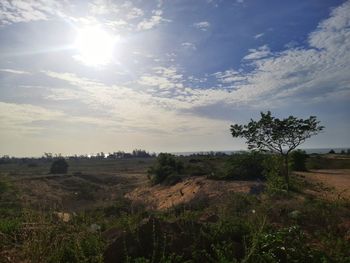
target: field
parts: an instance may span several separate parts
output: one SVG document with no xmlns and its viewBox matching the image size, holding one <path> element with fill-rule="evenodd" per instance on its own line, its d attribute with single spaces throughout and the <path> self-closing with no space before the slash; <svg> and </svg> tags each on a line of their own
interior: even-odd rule
<svg viewBox="0 0 350 263">
<path fill-rule="evenodd" d="M 109 205 L 132 189 L 147 182 L 146 170 L 151 165 L 154 160 L 145 158 L 145 159 L 105 160 L 83 160 L 69 161 L 69 173 L 56 175 L 48 174 L 50 166 L 50 162 L 43 161 L 35 163 L 35 165 L 26 163 L 20 164 L 12 164 L 0 166 L 2 175 L 9 179 L 21 193 L 21 200 L 28 204 L 43 208 L 53 208 L 73 212 L 78 212 L 89 208 L 98 207 L 102 205 Z"/>
<path fill-rule="evenodd" d="M 292 173 L 293 190 L 288 193 L 284 191 L 272 191 L 265 180 L 238 180 L 215 178 L 214 173 L 219 173 L 231 157 L 225 156 L 214 156 L 178 157 L 185 164 L 185 174 L 179 182 L 166 185 L 151 185 L 146 171 L 157 162 L 155 158 L 108 159 L 86 159 L 68 160 L 69 170 L 67 174 L 49 174 L 51 160 L 39 159 L 0 163 L 0 262 L 350 262 L 350 157 L 346 155 L 318 155 L 309 157 L 307 164 L 308 171 Z"/>
</svg>

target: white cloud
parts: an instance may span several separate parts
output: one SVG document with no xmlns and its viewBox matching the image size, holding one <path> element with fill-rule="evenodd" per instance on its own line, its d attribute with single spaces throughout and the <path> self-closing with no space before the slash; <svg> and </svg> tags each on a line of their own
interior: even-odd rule
<svg viewBox="0 0 350 263">
<path fill-rule="evenodd" d="M 207 31 L 210 26 L 210 23 L 207 21 L 202 21 L 200 22 L 194 23 L 193 25 L 194 27 L 203 31 Z"/>
<path fill-rule="evenodd" d="M 256 49 L 249 49 L 249 54 L 247 55 L 242 59 L 246 60 L 254 60 L 263 58 L 268 56 L 272 54 L 268 46 L 266 45 L 264 45 Z"/>
<path fill-rule="evenodd" d="M 54 110 L 50 110 L 42 107 L 28 104 L 18 104 L 12 103 L 0 102 L 0 124 L 1 130 L 9 130 L 16 133 L 37 133 L 43 129 L 38 126 L 33 124 L 34 122 L 43 121 L 55 120 L 56 118 L 64 116 L 62 112 Z"/>
<path fill-rule="evenodd" d="M 298 46 L 298 42 L 296 41 L 291 41 L 287 43 L 283 46 L 287 49 L 291 49 L 294 48 Z"/>
<path fill-rule="evenodd" d="M 247 80 L 247 76 L 239 72 L 232 69 L 230 69 L 223 72 L 217 72 L 213 74 L 218 80 L 221 83 L 227 84 L 229 83 L 233 83 L 239 81 Z"/>
<path fill-rule="evenodd" d="M 245 80 L 241 83 L 235 84 L 235 90 L 230 93 L 224 94 L 211 90 L 210 93 L 215 93 L 218 100 L 229 104 L 236 103 L 244 103 L 251 106 L 260 107 L 264 105 L 268 107 L 272 107 L 283 104 L 285 105 L 293 103 L 298 100 L 301 101 L 326 101 L 331 98 L 335 98 L 334 94 L 347 94 L 350 87 L 350 63 L 350 37 L 350 0 L 339 7 L 333 10 L 329 18 L 320 23 L 317 29 L 309 35 L 309 43 L 310 47 L 300 48 L 292 48 L 279 52 L 271 52 L 269 48 L 265 45 L 257 49 L 251 49 L 249 54 L 243 60 L 252 60 L 251 65 L 255 67 L 253 71 L 243 74 L 238 74 L 234 71 L 222 72 L 216 75 L 220 82 L 224 83 L 232 77 L 234 81 L 236 76 Z"/>
<path fill-rule="evenodd" d="M 215 86 L 204 88 L 195 88 L 186 84 L 186 78 L 173 67 L 163 67 L 153 68 L 151 73 L 140 75 L 137 83 L 140 87 L 137 91 L 128 87 L 108 87 L 90 80 L 73 78 L 68 74 L 60 74 L 72 83 L 82 87 L 89 92 L 90 104 L 105 104 L 112 108 L 116 105 L 127 105 L 128 109 L 141 109 L 148 111 L 142 105 L 146 105 L 153 115 L 157 110 L 159 115 L 173 113 L 179 110 L 190 110 L 196 107 L 201 107 L 214 104 L 245 105 L 258 108 L 265 107 L 273 107 L 282 103 L 286 105 L 298 99 L 308 98 L 307 102 L 316 97 L 325 100 L 335 94 L 348 94 L 350 79 L 350 64 L 350 55 L 348 51 L 350 47 L 349 27 L 350 1 L 333 11 L 330 18 L 322 22 L 316 31 L 310 34 L 309 42 L 311 47 L 289 49 L 279 52 L 272 52 L 266 45 L 250 51 L 244 60 L 249 60 L 254 69 L 250 72 L 230 69 L 213 74 L 222 86 Z M 122 93 L 133 99 L 132 102 L 121 95 Z M 229 85 L 233 89 L 227 90 L 225 85 Z M 131 110 L 124 109 L 126 116 Z M 140 112 L 138 117 L 147 118 Z"/>
<path fill-rule="evenodd" d="M 201 89 L 186 86 L 183 82 L 183 92 L 187 95 L 173 94 L 171 103 L 176 107 L 185 109 L 219 103 L 224 103 L 232 105 L 243 104 L 253 107 L 274 107 L 282 103 L 286 105 L 292 103 L 296 100 L 302 100 L 308 97 L 307 101 L 312 101 L 316 96 L 323 100 L 338 97 L 333 94 L 347 94 L 350 87 L 350 67 L 349 63 L 350 59 L 350 16 L 350 1 L 337 8 L 331 13 L 330 18 L 322 22 L 315 31 L 310 34 L 309 41 L 310 47 L 300 48 L 292 48 L 279 52 L 272 52 L 267 45 L 262 46 L 257 49 L 249 49 L 250 53 L 243 59 L 249 61 L 254 68 L 251 72 L 230 69 L 213 74 L 223 86 Z M 224 85 L 229 85 L 232 89 L 229 93 Z"/>
<path fill-rule="evenodd" d="M 248 72 L 244 69 L 230 68 L 205 76 L 209 78 L 215 77 L 215 82 L 200 83 L 200 89 L 193 85 L 194 76 L 187 78 L 180 69 L 162 62 L 160 67 L 151 66 L 142 73 L 135 72 L 135 80 L 123 85 L 108 85 L 94 79 L 84 78 L 71 73 L 63 73 L 48 71 L 43 72 L 48 76 L 62 81 L 62 88 L 52 89 L 46 98 L 52 100 L 72 100 L 86 106 L 90 112 L 101 113 L 101 117 L 91 116 L 73 116 L 68 112 L 54 111 L 31 105 L 14 106 L 1 102 L 0 107 L 0 117 L 1 127 L 13 127 L 13 129 L 39 129 L 34 125 L 36 121 L 64 120 L 72 125 L 76 122 L 100 126 L 111 132 L 119 131 L 128 134 L 135 133 L 162 134 L 173 135 L 192 134 L 194 139 L 203 134 L 217 133 L 219 127 L 226 129 L 228 122 L 201 117 L 194 113 L 194 108 L 216 105 L 240 106 L 244 105 L 258 108 L 292 104 L 298 100 L 307 103 L 348 99 L 350 87 L 350 1 L 332 11 L 329 19 L 324 20 L 308 38 L 308 46 L 297 48 L 293 47 L 277 52 L 271 51 L 267 45 L 254 49 L 243 59 L 243 63 L 253 69 Z M 4 69 L 11 73 L 20 73 L 10 69 Z M 152 14 L 162 16 L 161 12 Z M 227 86 L 233 87 L 229 92 Z"/>
<path fill-rule="evenodd" d="M 264 36 L 266 34 L 262 33 L 258 33 L 260 34 L 257 34 L 253 37 L 256 39 L 258 39 Z"/>
<path fill-rule="evenodd" d="M 120 7 L 116 4 L 110 1 L 104 0 L 94 0 L 88 4 L 89 12 L 93 15 L 98 15 L 115 14 L 119 14 L 120 10 Z"/>
<path fill-rule="evenodd" d="M 21 22 L 25 22 L 42 20 L 46 20 L 55 15 L 60 16 L 63 8 L 63 2 L 55 0 L 18 0 L 14 1 L 8 0 L 2 0 L 0 3 L 0 24 L 9 24 Z"/>
<path fill-rule="evenodd" d="M 178 73 L 175 67 L 168 67 L 170 68 L 162 67 L 154 67 L 153 70 L 154 74 L 150 74 L 144 75 L 138 80 L 138 84 L 148 86 L 152 86 L 157 87 L 157 88 L 162 90 L 179 89 L 183 88 L 182 80 L 183 76 L 182 74 L 178 74 Z"/>
<path fill-rule="evenodd" d="M 201 134 L 213 133 L 218 124 L 223 125 L 223 121 L 214 121 L 191 114 L 179 115 L 176 110 L 192 106 L 193 97 L 188 100 L 184 97 L 178 96 L 168 98 L 159 96 L 155 96 L 142 89 L 137 91 L 127 87 L 113 85 L 109 86 L 103 84 L 96 81 L 83 78 L 68 73 L 46 72 L 48 76 L 66 81 L 78 89 L 79 95 L 70 94 L 68 89 L 63 93 L 56 93 L 57 89 L 52 91 L 56 95 L 49 98 L 63 100 L 65 95 L 69 99 L 74 98 L 85 103 L 91 108 L 105 111 L 105 117 L 101 118 L 107 122 L 110 129 L 113 129 L 113 119 L 118 119 L 114 126 L 119 131 L 137 132 L 146 131 L 153 133 L 174 134 L 181 130 L 189 134 Z M 184 92 L 192 92 L 182 86 L 176 87 L 177 84 L 183 77 L 173 68 L 158 67 L 153 69 L 158 76 L 153 78 L 141 78 L 140 83 L 145 86 L 164 85 L 165 90 L 177 89 L 178 88 Z"/>
<path fill-rule="evenodd" d="M 180 44 L 182 45 L 181 46 L 185 48 L 186 49 L 195 50 L 197 49 L 195 44 L 190 42 L 184 42 Z"/>
<path fill-rule="evenodd" d="M 133 7 L 134 8 L 130 8 L 132 9 L 128 12 L 127 17 L 129 20 L 132 19 L 133 19 L 143 16 L 144 14 L 143 10 L 139 8 Z"/>
<path fill-rule="evenodd" d="M 163 18 L 162 15 L 163 14 L 162 10 L 158 9 L 159 10 L 153 10 L 153 14 L 149 19 L 145 19 L 138 24 L 137 27 L 138 30 L 148 30 L 153 28 L 158 25 L 162 22 L 170 22 L 170 20 Z"/>
<path fill-rule="evenodd" d="M 27 71 L 18 70 L 10 69 L 0 69 L 0 72 L 3 72 L 15 74 L 23 74 L 28 75 L 31 73 Z"/>
<path fill-rule="evenodd" d="M 273 52 L 265 45 L 255 49 L 251 49 L 243 61 L 249 61 L 249 65 L 254 68 L 249 73 L 242 69 L 235 70 L 230 69 L 214 73 L 217 83 L 205 88 L 196 88 L 191 85 L 191 80 L 187 81 L 185 76 L 174 67 L 156 67 L 138 77 L 137 82 L 129 85 L 137 85 L 141 88 L 137 91 L 130 87 L 107 87 L 95 81 L 76 77 L 66 73 L 59 73 L 60 78 L 64 78 L 72 84 L 80 87 L 89 93 L 88 98 L 99 98 L 97 104 L 107 103 L 111 108 L 116 98 L 121 98 L 121 92 L 133 98 L 137 98 L 133 104 L 141 103 L 151 105 L 156 108 L 179 110 L 221 103 L 232 105 L 244 104 L 253 107 L 259 107 L 266 103 L 271 107 L 283 101 L 288 104 L 293 102 L 296 97 L 305 98 L 321 97 L 326 100 L 332 93 L 345 94 L 349 88 L 350 78 L 350 55 L 348 51 L 350 47 L 349 23 L 350 17 L 350 1 L 332 11 L 329 19 L 322 22 L 315 32 L 311 33 L 309 39 L 310 47 L 300 48 L 292 48 L 277 52 Z M 53 77 L 57 77 L 54 72 L 49 74 Z M 128 104 L 126 99 L 120 99 Z M 96 103 L 92 100 L 90 104 Z"/>
<path fill-rule="evenodd" d="M 223 0 L 207 0 L 207 3 L 212 5 L 217 8 L 219 5 L 219 3 Z"/>
<path fill-rule="evenodd" d="M 109 0 L 94 0 L 88 4 L 90 14 L 92 15 L 101 16 L 105 16 L 110 15 L 114 17 L 118 17 L 118 21 L 124 18 L 127 20 L 131 20 L 137 18 L 142 17 L 144 14 L 143 10 L 135 6 L 134 5 L 131 1 L 127 1 L 122 4 Z"/>
</svg>

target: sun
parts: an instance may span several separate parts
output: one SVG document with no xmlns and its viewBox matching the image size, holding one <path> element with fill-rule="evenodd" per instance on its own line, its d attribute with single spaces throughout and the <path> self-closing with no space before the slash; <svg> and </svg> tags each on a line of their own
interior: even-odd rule
<svg viewBox="0 0 350 263">
<path fill-rule="evenodd" d="M 78 30 L 76 39 L 74 45 L 79 54 L 75 57 L 84 63 L 88 65 L 94 66 L 105 65 L 111 62 L 113 56 L 115 45 L 117 38 L 108 33 L 98 26 L 90 27 L 83 28 Z"/>
</svg>

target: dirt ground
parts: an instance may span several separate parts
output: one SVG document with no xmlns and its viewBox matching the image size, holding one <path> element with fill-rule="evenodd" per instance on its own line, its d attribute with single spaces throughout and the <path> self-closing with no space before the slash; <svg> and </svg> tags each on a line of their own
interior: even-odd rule
<svg viewBox="0 0 350 263">
<path fill-rule="evenodd" d="M 320 192 L 321 195 L 327 195 L 332 198 L 350 198 L 350 169 L 333 169 L 331 170 L 312 170 L 308 172 L 299 172 L 296 174 L 302 175 L 309 182 L 314 184 L 318 184 L 319 188 L 323 190 L 329 190 Z"/>
<path fill-rule="evenodd" d="M 146 204 L 151 209 L 164 210 L 180 204 L 190 203 L 195 200 L 207 198 L 209 200 L 219 197 L 228 192 L 250 193 L 256 189 L 263 187 L 263 183 L 251 181 L 217 181 L 209 180 L 204 177 L 191 177 L 173 186 L 160 186 L 162 185 L 152 186 L 144 185 L 136 188 L 124 196 L 135 202 L 140 202 Z M 310 194 L 329 199 L 350 198 L 350 169 L 334 169 L 332 170 L 312 170 L 308 172 L 299 172 L 296 174 L 303 176 L 307 182 L 311 183 L 312 187 L 306 189 L 305 191 Z"/>
<path fill-rule="evenodd" d="M 22 178 L 14 182 L 20 191 L 21 201 L 26 204 L 40 208 L 51 209 L 73 212 L 77 212 L 86 209 L 110 205 L 124 194 L 138 186 L 146 184 L 148 181 L 146 176 L 142 173 L 129 173 L 125 174 L 93 174 L 71 175 L 50 176 L 35 178 Z"/>
<path fill-rule="evenodd" d="M 69 173 L 53 175 L 48 173 L 49 165 L 45 163 L 39 163 L 37 167 L 31 168 L 25 165 L 2 165 L 0 168 L 0 176 L 4 176 L 8 180 L 16 187 L 21 203 L 32 207 L 36 207 L 40 209 L 70 212 L 77 212 L 92 208 L 108 206 L 112 204 L 126 193 L 141 185 L 147 184 L 148 180 L 146 174 L 148 167 L 152 164 L 153 159 L 144 159 L 122 160 L 95 160 L 70 161 Z"/>
<path fill-rule="evenodd" d="M 150 209 L 163 210 L 182 204 L 186 204 L 196 200 L 201 201 L 198 199 L 205 200 L 211 200 L 219 197 L 226 193 L 231 192 L 250 193 L 254 189 L 258 189 L 263 186 L 261 182 L 245 181 L 219 181 L 209 180 L 204 177 L 190 177 L 175 185 L 171 186 L 164 186 L 160 185 L 152 186 L 141 186 L 126 194 L 125 197 L 135 202 L 140 202 L 146 204 Z"/>
<path fill-rule="evenodd" d="M 183 181 L 173 186 L 150 186 L 147 177 L 147 168 L 154 163 L 154 159 L 136 159 L 132 160 L 114 160 L 70 162 L 70 172 L 65 175 L 48 175 L 49 164 L 44 163 L 35 168 L 29 168 L 25 165 L 8 166 L 1 165 L 0 173 L 11 180 L 18 190 L 18 195 L 23 203 L 45 209 L 53 209 L 57 211 L 76 212 L 87 209 L 111 205 L 118 199 L 125 197 L 136 203 L 140 202 L 146 204 L 147 208 L 162 210 L 182 204 L 190 203 L 200 199 L 212 200 L 228 192 L 235 192 L 248 193 L 256 191 L 263 187 L 263 183 L 250 181 L 217 181 L 206 179 L 205 176 L 187 178 Z M 350 198 L 350 169 L 333 169 L 331 170 L 312 170 L 308 172 L 298 172 L 299 175 L 316 187 L 308 189 L 309 193 L 327 198 Z"/>
</svg>

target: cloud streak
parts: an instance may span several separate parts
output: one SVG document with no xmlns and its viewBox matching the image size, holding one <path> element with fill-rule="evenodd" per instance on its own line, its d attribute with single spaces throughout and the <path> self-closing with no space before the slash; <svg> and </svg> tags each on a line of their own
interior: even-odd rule
<svg viewBox="0 0 350 263">
<path fill-rule="evenodd" d="M 44 20 L 48 20 L 51 16 L 55 16 L 60 15 L 60 12 L 63 8 L 62 1 L 50 0 L 18 0 L 16 1 L 4 0 L 0 2 L 0 24 L 4 25 L 9 24 L 22 22 L 26 22 Z"/>
<path fill-rule="evenodd" d="M 207 31 L 209 29 L 210 25 L 211 24 L 207 21 L 203 21 L 199 22 L 193 24 L 194 27 L 203 31 Z"/>
</svg>

